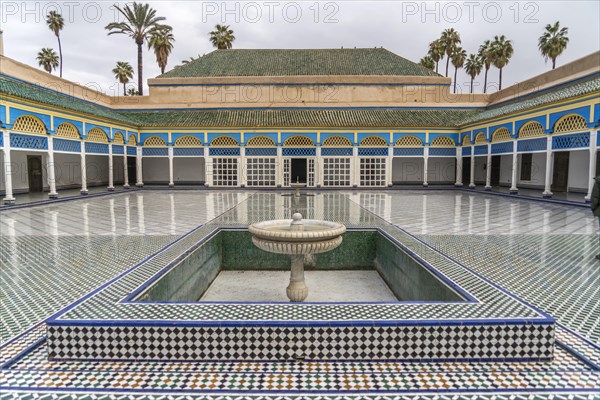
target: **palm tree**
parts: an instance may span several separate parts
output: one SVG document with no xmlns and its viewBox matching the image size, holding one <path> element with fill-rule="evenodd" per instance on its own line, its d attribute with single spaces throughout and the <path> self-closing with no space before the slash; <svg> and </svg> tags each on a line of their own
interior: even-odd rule
<svg viewBox="0 0 600 400">
<path fill-rule="evenodd" d="M 433 58 L 430 56 L 428 55 L 424 57 L 419 61 L 419 64 L 426 68 L 433 70 L 435 67 L 435 62 Z"/>
<path fill-rule="evenodd" d="M 133 76 L 134 72 L 132 66 L 128 62 L 118 61 L 115 68 L 113 68 L 112 72 L 118 81 L 123 84 L 123 95 L 125 96 L 127 95 L 126 90 L 126 85 Z"/>
<path fill-rule="evenodd" d="M 138 91 L 133 87 L 131 87 L 127 89 L 127 95 L 130 96 L 135 96 L 140 95 L 139 91 Z"/>
<path fill-rule="evenodd" d="M 190 56 L 188 60 L 182 60 L 182 64 L 186 64 L 196 60 L 202 57 L 199 53 L 197 57 L 192 57 Z"/>
<path fill-rule="evenodd" d="M 441 42 L 447 57 L 446 72 L 445 76 L 448 77 L 448 72 L 450 59 L 456 47 L 461 43 L 460 34 L 452 28 L 444 30 L 439 40 Z"/>
<path fill-rule="evenodd" d="M 209 33 L 212 45 L 218 49 L 231 49 L 233 41 L 236 39 L 234 35 L 234 31 L 229 28 L 229 25 L 222 25 L 218 24 L 215 26 L 215 30 Z"/>
<path fill-rule="evenodd" d="M 508 63 L 514 52 L 511 41 L 506 39 L 504 35 L 499 36 L 501 37 L 495 36 L 494 40 L 492 44 L 492 51 L 494 59 L 493 62 L 494 66 L 499 69 L 499 90 L 503 89 L 502 88 L 502 70 Z"/>
<path fill-rule="evenodd" d="M 473 91 L 473 84 L 475 77 L 481 73 L 483 66 L 482 60 L 478 55 L 474 54 L 470 54 L 465 63 L 465 72 L 471 77 L 470 92 L 472 95 Z"/>
<path fill-rule="evenodd" d="M 175 41 L 174 37 L 170 28 L 167 28 L 153 31 L 148 41 L 148 49 L 152 48 L 155 54 L 157 62 L 161 70 L 161 74 L 164 74 L 166 65 L 167 65 L 169 55 L 173 49 L 173 42 Z"/>
<path fill-rule="evenodd" d="M 567 27 L 560 28 L 558 20 L 554 25 L 546 25 L 544 34 L 539 38 L 538 47 L 547 62 L 549 57 L 552 61 L 552 69 L 555 69 L 556 59 L 566 48 L 570 38 L 567 37 L 568 31 Z"/>
<path fill-rule="evenodd" d="M 429 48 L 428 55 L 432 58 L 435 63 L 435 72 L 438 73 L 438 67 L 439 61 L 443 58 L 445 49 L 443 45 L 439 39 L 435 40 L 429 44 Z"/>
<path fill-rule="evenodd" d="M 59 59 L 57 55 L 53 49 L 49 48 L 42 48 L 40 52 L 38 53 L 37 58 L 38 64 L 43 67 L 46 72 L 50 73 L 58 68 L 59 64 Z"/>
<path fill-rule="evenodd" d="M 494 61 L 494 55 L 492 51 L 492 45 L 490 40 L 486 40 L 479 48 L 478 55 L 482 62 L 485 67 L 484 84 L 484 88 L 483 93 L 487 93 L 487 79 L 489 70 Z"/>
<path fill-rule="evenodd" d="M 116 22 L 110 23 L 104 28 L 110 31 L 107 35 L 118 34 L 125 34 L 134 39 L 137 46 L 138 72 L 138 86 L 140 95 L 143 95 L 143 55 L 142 50 L 144 42 L 149 38 L 154 31 L 166 29 L 173 29 L 169 26 L 160 24 L 165 18 L 156 16 L 156 10 L 149 7 L 149 4 L 141 4 L 134 1 L 132 9 L 128 4 L 123 9 L 116 5 L 114 6 L 125 18 L 127 22 Z"/>
<path fill-rule="evenodd" d="M 60 32 L 64 26 L 64 20 L 61 14 L 60 14 L 55 11 L 50 11 L 46 18 L 46 22 L 49 29 L 54 32 L 58 40 L 59 51 L 60 61 L 60 77 L 62 77 L 63 64 L 62 47 L 61 48 Z"/>
<path fill-rule="evenodd" d="M 457 79 L 457 71 L 458 69 L 463 67 L 465 60 L 467 56 L 466 51 L 459 46 L 457 46 L 451 56 L 451 61 L 454 67 L 455 67 L 454 80 L 454 93 L 456 93 Z"/>
</svg>

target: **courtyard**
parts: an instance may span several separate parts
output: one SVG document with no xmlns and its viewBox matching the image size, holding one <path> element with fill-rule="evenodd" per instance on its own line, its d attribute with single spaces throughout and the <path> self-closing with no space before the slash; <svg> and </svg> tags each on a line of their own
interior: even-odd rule
<svg viewBox="0 0 600 400">
<path fill-rule="evenodd" d="M 2 279 L 2 389 L 4 397 L 43 396 L 78 398 L 117 396 L 132 398 L 156 398 L 244 396 L 332 396 L 378 397 L 383 396 L 470 398 L 524 398 L 546 396 L 550 398 L 594 398 L 598 394 L 600 326 L 600 269 L 594 257 L 598 250 L 597 223 L 587 207 L 456 190 L 321 191 L 297 200 L 281 191 L 140 190 L 1 211 Z M 498 287 L 513 297 L 556 318 L 554 355 L 552 361 L 426 362 L 306 360 L 270 361 L 199 361 L 191 362 L 94 360 L 48 360 L 46 321 L 70 305 L 120 276 L 132 276 L 137 268 L 176 249 L 183 251 L 193 241 L 201 240 L 218 229 L 243 229 L 258 220 L 288 218 L 296 210 L 311 218 L 344 222 L 349 229 L 380 229 L 423 258 L 453 263 Z"/>
</svg>

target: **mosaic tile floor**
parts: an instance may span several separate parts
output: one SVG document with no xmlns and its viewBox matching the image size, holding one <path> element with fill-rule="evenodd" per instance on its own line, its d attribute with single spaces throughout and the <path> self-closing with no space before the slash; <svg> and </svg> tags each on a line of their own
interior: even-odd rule
<svg viewBox="0 0 600 400">
<path fill-rule="evenodd" d="M 275 395 L 286 398 L 373 398 L 508 399 L 550 398 L 557 399 L 597 399 L 600 388 L 599 309 L 600 265 L 592 257 L 598 250 L 597 224 L 587 209 L 474 193 L 447 191 L 334 192 L 303 198 L 297 204 L 290 197 L 282 203 L 280 194 L 265 192 L 194 192 L 143 191 L 0 212 L 0 296 L 2 308 L 0 391 L 2 398 L 197 398 L 266 398 Z M 443 363 L 437 364 L 364 362 L 342 363 L 239 363 L 49 362 L 45 356 L 45 328 L 42 322 L 54 313 L 200 225 L 241 226 L 257 218 L 286 217 L 293 210 L 302 210 L 307 218 L 328 218 L 363 227 L 376 227 L 388 220 L 398 236 L 409 234 L 429 248 L 441 252 L 554 316 L 560 324 L 556 334 L 558 344 L 554 361 L 546 363 Z"/>
</svg>

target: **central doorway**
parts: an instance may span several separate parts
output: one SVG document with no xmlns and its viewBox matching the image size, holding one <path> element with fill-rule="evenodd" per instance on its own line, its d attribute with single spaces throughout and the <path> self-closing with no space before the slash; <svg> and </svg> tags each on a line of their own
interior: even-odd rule
<svg viewBox="0 0 600 400">
<path fill-rule="evenodd" d="M 28 154 L 27 159 L 28 176 L 29 188 L 29 192 L 43 192 L 42 167 L 42 160 L 41 156 L 29 156 Z"/>
<path fill-rule="evenodd" d="M 500 184 L 501 166 L 502 156 L 498 155 L 496 155 L 492 157 L 490 186 L 499 186 Z"/>
<path fill-rule="evenodd" d="M 290 183 L 307 183 L 307 159 L 303 158 L 292 158 L 291 161 L 291 170 Z"/>
<path fill-rule="evenodd" d="M 569 153 L 570 152 L 555 152 L 554 155 L 553 178 L 551 190 L 555 192 L 566 192 L 568 188 Z"/>
</svg>

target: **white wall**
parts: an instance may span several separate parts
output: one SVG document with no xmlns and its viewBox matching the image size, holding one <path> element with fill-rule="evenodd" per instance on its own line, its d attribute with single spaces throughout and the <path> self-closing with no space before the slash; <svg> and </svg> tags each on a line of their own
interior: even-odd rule
<svg viewBox="0 0 600 400">
<path fill-rule="evenodd" d="M 422 158 L 414 157 L 416 158 L 402 157 L 394 157 L 392 164 L 392 179 L 393 183 L 404 183 L 423 184 L 423 168 L 424 162 Z"/>
<path fill-rule="evenodd" d="M 177 184 L 178 182 L 185 183 L 203 183 L 205 180 L 204 158 L 198 157 L 175 157 L 173 164 L 174 183 Z"/>
<path fill-rule="evenodd" d="M 54 157 L 55 161 L 55 171 L 57 190 L 64 188 L 81 188 L 81 158 L 80 154 L 71 154 L 55 153 Z"/>
<path fill-rule="evenodd" d="M 108 156 L 96 155 L 91 155 L 87 154 L 86 157 L 86 169 L 87 185 L 88 187 L 99 186 L 106 186 L 108 183 Z"/>
<path fill-rule="evenodd" d="M 456 180 L 456 173 L 455 158 L 430 157 L 428 160 L 428 183 L 445 183 L 454 184 Z"/>
<path fill-rule="evenodd" d="M 46 164 L 47 162 L 46 153 L 38 152 L 29 152 L 14 150 L 11 151 L 12 177 L 13 193 L 19 193 L 28 192 L 29 188 L 27 164 L 27 155 L 35 155 L 42 156 L 42 180 L 44 189 L 47 190 L 47 177 Z M 0 181 L 0 191 L 4 192 L 5 188 L 3 168 L 2 171 Z M 0 152 L 0 165 L 4 164 L 3 152 Z"/>
<path fill-rule="evenodd" d="M 532 157 L 532 169 L 531 180 L 525 181 L 520 179 L 522 155 L 519 153 L 518 160 L 518 167 L 519 167 L 517 175 L 517 187 L 528 188 L 539 188 L 543 189 L 545 184 L 546 157 L 546 153 L 545 152 L 541 153 L 534 153 Z"/>
<path fill-rule="evenodd" d="M 580 151 L 571 151 L 569 158 L 568 187 L 568 191 L 574 191 L 587 192 L 588 188 L 589 168 L 589 150 L 582 150 Z"/>
<path fill-rule="evenodd" d="M 500 186 L 510 186 L 512 182 L 511 183 L 512 173 L 512 154 L 508 154 L 504 155 L 501 155 L 500 170 Z"/>
<path fill-rule="evenodd" d="M 153 158 L 144 157 L 142 160 L 142 175 L 144 183 L 152 183 L 169 184 L 169 166 L 167 157 L 159 157 Z"/>
</svg>

